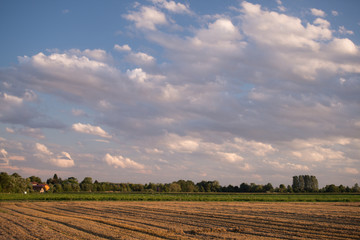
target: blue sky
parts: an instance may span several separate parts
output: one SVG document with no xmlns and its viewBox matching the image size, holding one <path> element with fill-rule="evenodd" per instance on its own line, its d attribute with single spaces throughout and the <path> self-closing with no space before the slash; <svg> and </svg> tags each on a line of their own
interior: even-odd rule
<svg viewBox="0 0 360 240">
<path fill-rule="evenodd" d="M 100 181 L 123 182 L 170 182 L 181 179 L 197 180 L 219 180 L 221 184 L 237 185 L 243 182 L 290 184 L 293 175 L 308 174 L 317 176 L 320 184 L 343 184 L 351 186 L 359 181 L 360 165 L 360 53 L 359 44 L 360 18 L 357 13 L 360 6 L 359 1 L 191 1 L 150 0 L 146 1 L 1 1 L 0 9 L 0 171 L 17 172 L 25 177 L 35 175 L 47 179 L 55 173 L 64 178 L 74 176 L 80 179 L 90 176 Z"/>
</svg>

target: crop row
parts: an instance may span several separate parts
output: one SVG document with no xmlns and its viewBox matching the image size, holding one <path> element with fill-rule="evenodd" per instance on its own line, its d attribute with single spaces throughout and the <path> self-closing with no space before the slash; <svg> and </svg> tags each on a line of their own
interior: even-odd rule
<svg viewBox="0 0 360 240">
<path fill-rule="evenodd" d="M 120 193 L 113 192 L 109 193 L 64 193 L 42 194 L 38 193 L 24 194 L 0 194 L 0 201 L 78 201 L 227 201 L 231 202 L 232 201 L 279 202 L 360 202 L 360 194 L 259 194 L 217 193 L 157 193 Z"/>
</svg>

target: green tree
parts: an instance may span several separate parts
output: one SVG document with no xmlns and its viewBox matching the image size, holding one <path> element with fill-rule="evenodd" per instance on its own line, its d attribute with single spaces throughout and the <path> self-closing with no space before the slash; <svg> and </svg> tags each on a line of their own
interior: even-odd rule
<svg viewBox="0 0 360 240">
<path fill-rule="evenodd" d="M 296 192 L 300 191 L 300 186 L 299 177 L 297 176 L 293 176 L 293 181 L 292 188 L 294 192 Z"/>
<path fill-rule="evenodd" d="M 80 190 L 80 186 L 78 182 L 77 178 L 73 177 L 69 177 L 66 181 L 67 183 L 71 184 L 71 191 L 75 192 L 79 192 Z"/>
<path fill-rule="evenodd" d="M 226 186 L 222 187 L 222 190 L 220 191 L 225 192 L 237 192 L 239 191 L 239 187 L 231 185 L 230 183 L 229 185 L 225 187 Z"/>
<path fill-rule="evenodd" d="M 262 186 L 260 189 L 260 186 L 254 183 L 250 183 L 250 192 L 258 192 L 262 190 Z"/>
<path fill-rule="evenodd" d="M 59 193 L 63 192 L 63 188 L 61 184 L 59 183 L 54 184 L 54 185 L 53 189 L 54 187 L 53 192 Z"/>
<path fill-rule="evenodd" d="M 325 191 L 328 192 L 339 192 L 339 189 L 336 185 L 332 184 L 331 185 L 327 185 L 325 188 Z"/>
<path fill-rule="evenodd" d="M 283 193 L 287 191 L 287 189 L 285 185 L 284 184 L 280 184 L 278 190 L 280 193 Z"/>
<path fill-rule="evenodd" d="M 21 178 L 21 177 L 18 173 L 14 173 L 10 176 L 12 176 L 16 178 Z"/>
<path fill-rule="evenodd" d="M 149 192 L 156 192 L 157 190 L 157 184 L 155 184 L 150 182 L 150 183 L 145 185 L 145 189 Z M 124 190 L 125 190 L 122 185 L 121 189 Z"/>
<path fill-rule="evenodd" d="M 301 175 L 297 176 L 293 176 L 293 183 L 292 187 L 294 192 L 314 192 L 318 191 L 318 181 L 315 176 L 304 175 Z"/>
<path fill-rule="evenodd" d="M 242 192 L 250 192 L 250 185 L 246 183 L 242 183 L 241 182 L 239 191 Z"/>
<path fill-rule="evenodd" d="M 162 188 L 162 191 L 165 192 L 170 192 L 170 184 L 169 183 L 165 183 Z"/>
<path fill-rule="evenodd" d="M 215 180 L 216 181 L 210 181 L 211 189 L 210 187 L 211 191 L 212 192 L 219 192 L 221 188 L 220 183 L 219 185 L 219 181 Z"/>
<path fill-rule="evenodd" d="M 57 176 L 57 174 L 54 174 L 53 178 L 51 178 L 47 179 L 47 184 L 51 184 L 53 185 L 58 184 L 62 184 L 62 179 Z"/>
<path fill-rule="evenodd" d="M 10 192 L 17 193 L 22 193 L 26 191 L 29 191 L 30 188 L 32 188 L 32 186 L 30 186 L 30 181 L 28 181 L 20 176 L 19 174 L 15 173 L 10 176 L 9 188 Z"/>
<path fill-rule="evenodd" d="M 267 183 L 263 188 L 264 191 L 267 192 L 273 192 L 274 189 L 271 183 Z"/>
<path fill-rule="evenodd" d="M 264 192 L 264 187 L 261 185 L 259 185 L 255 184 L 254 192 Z"/>
<path fill-rule="evenodd" d="M 10 177 L 6 172 L 1 172 L 0 175 L 0 184 L 1 192 L 11 192 L 10 185 L 11 178 Z"/>
<path fill-rule="evenodd" d="M 221 189 L 221 187 L 218 181 L 216 180 L 212 181 L 202 181 L 196 184 L 197 189 L 201 192 L 219 192 Z"/>
<path fill-rule="evenodd" d="M 341 185 L 339 185 L 339 192 L 343 193 L 347 191 L 346 190 L 345 186 Z"/>
<path fill-rule="evenodd" d="M 170 184 L 169 188 L 169 192 L 181 192 L 181 187 L 178 183 L 174 182 Z"/>
<path fill-rule="evenodd" d="M 355 183 L 355 184 L 352 188 L 352 192 L 360 192 L 360 188 L 358 184 L 359 183 Z"/>
<path fill-rule="evenodd" d="M 318 181 L 316 177 L 315 176 L 311 176 L 311 185 L 312 191 L 317 192 L 318 190 Z"/>
<path fill-rule="evenodd" d="M 305 190 L 305 180 L 303 175 L 300 175 L 299 178 L 299 191 L 302 192 Z"/>
<path fill-rule="evenodd" d="M 100 184 L 97 180 L 95 180 L 94 185 L 94 191 L 96 191 L 101 192 L 99 191 L 104 191 L 101 186 L 101 182 Z"/>
<path fill-rule="evenodd" d="M 175 183 L 178 183 L 181 187 L 181 192 L 194 192 L 196 191 L 196 187 L 194 183 L 195 182 L 193 182 L 189 180 L 185 181 L 186 180 L 179 180 Z"/>
<path fill-rule="evenodd" d="M 88 192 L 90 191 L 91 192 L 93 188 L 93 184 L 92 179 L 91 177 L 85 177 L 81 183 L 80 184 L 80 189 L 83 191 L 88 191 Z"/>
<path fill-rule="evenodd" d="M 130 189 L 133 191 L 139 192 L 143 192 L 144 190 L 144 185 L 140 184 L 129 184 Z"/>
<path fill-rule="evenodd" d="M 72 192 L 73 190 L 72 185 L 69 181 L 65 180 L 64 182 L 63 180 L 62 187 L 64 192 Z"/>
<path fill-rule="evenodd" d="M 34 176 L 30 176 L 29 179 L 30 182 L 42 183 L 42 181 L 40 177 Z"/>
<path fill-rule="evenodd" d="M 210 190 L 210 188 L 208 186 L 208 182 L 204 181 L 202 181 L 196 184 L 196 185 L 200 192 L 209 192 Z"/>
<path fill-rule="evenodd" d="M 310 192 L 312 189 L 311 179 L 309 175 L 305 175 L 304 177 L 303 175 L 304 183 L 304 189 L 306 192 Z"/>
<path fill-rule="evenodd" d="M 78 185 L 78 181 L 77 178 L 73 177 L 70 177 L 66 180 L 69 181 L 71 183 L 77 183 Z"/>
</svg>

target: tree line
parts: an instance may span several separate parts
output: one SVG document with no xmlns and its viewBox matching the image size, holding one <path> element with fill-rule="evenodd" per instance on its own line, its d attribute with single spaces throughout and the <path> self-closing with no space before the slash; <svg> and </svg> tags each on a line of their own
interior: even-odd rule
<svg viewBox="0 0 360 240">
<path fill-rule="evenodd" d="M 9 175 L 5 172 L 0 172 L 0 192 L 7 193 L 16 193 L 33 192 L 33 182 L 47 184 L 50 186 L 49 193 L 74 192 L 150 192 L 162 192 L 166 193 L 171 192 L 216 192 L 261 193 L 271 192 L 282 193 L 296 193 L 319 192 L 360 193 L 360 188 L 357 183 L 352 187 L 341 185 L 337 186 L 333 184 L 324 187 L 320 189 L 318 187 L 318 182 L 315 176 L 303 175 L 293 177 L 293 184 L 286 186 L 282 184 L 275 188 L 270 182 L 264 185 L 252 183 L 242 183 L 238 186 L 229 185 L 227 186 L 221 186 L 218 181 L 203 181 L 196 183 L 190 180 L 180 180 L 169 183 L 150 183 L 144 184 L 122 183 L 101 182 L 95 181 L 90 177 L 85 177 L 80 183 L 76 177 L 70 177 L 66 179 L 62 179 L 55 174 L 44 183 L 39 177 L 33 176 L 26 178 L 22 178 L 19 174 L 15 173 Z"/>
</svg>

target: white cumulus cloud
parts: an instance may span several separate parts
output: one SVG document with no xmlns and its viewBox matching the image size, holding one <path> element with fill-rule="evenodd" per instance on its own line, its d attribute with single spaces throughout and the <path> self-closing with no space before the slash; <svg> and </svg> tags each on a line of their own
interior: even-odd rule
<svg viewBox="0 0 360 240">
<path fill-rule="evenodd" d="M 340 31 L 338 32 L 342 34 L 346 34 L 353 35 L 354 33 L 354 32 L 345 28 L 344 26 L 340 26 L 338 31 Z"/>
<path fill-rule="evenodd" d="M 335 148 L 337 145 L 338 147 L 348 145 L 349 141 L 346 139 L 339 138 L 339 139 L 328 140 L 318 139 L 297 139 L 293 140 L 290 144 L 294 151 L 291 154 L 300 160 L 306 162 L 316 162 L 329 161 L 334 160 L 341 161 L 345 160 L 345 153 Z"/>
<path fill-rule="evenodd" d="M 5 149 L 1 149 L 0 152 L 0 166 L 8 166 L 9 164 L 8 153 Z"/>
<path fill-rule="evenodd" d="M 226 161 L 231 163 L 240 162 L 238 161 L 243 161 L 244 159 L 243 157 L 235 153 L 219 152 L 218 151 L 218 155 L 221 156 L 219 157 Z"/>
<path fill-rule="evenodd" d="M 3 93 L 3 100 L 7 103 L 13 105 L 21 105 L 23 103 L 23 99 L 19 97 L 7 94 L 8 93 Z"/>
<path fill-rule="evenodd" d="M 57 157 L 56 158 L 52 158 L 51 161 L 57 166 L 65 168 L 71 167 L 75 165 L 74 161 L 71 157 L 69 153 L 65 152 L 61 152 L 61 154 L 57 155 Z"/>
<path fill-rule="evenodd" d="M 346 38 L 334 38 L 328 45 L 330 49 L 329 50 L 339 54 L 342 55 L 348 55 L 346 54 L 352 55 L 356 55 L 358 52 L 358 48 L 350 39 Z"/>
<path fill-rule="evenodd" d="M 199 147 L 199 140 L 194 138 L 185 136 L 181 136 L 174 134 L 169 134 L 166 141 L 168 146 L 170 150 L 177 152 L 190 153 L 195 152 Z"/>
<path fill-rule="evenodd" d="M 48 149 L 45 145 L 38 143 L 36 143 L 36 148 L 38 151 L 39 152 L 46 155 L 52 155 L 54 154 L 50 151 Z"/>
<path fill-rule="evenodd" d="M 325 12 L 319 9 L 313 8 L 310 9 L 312 15 L 320 17 L 325 17 L 326 13 L 325 15 Z"/>
<path fill-rule="evenodd" d="M 238 44 L 242 37 L 238 29 L 234 25 L 231 20 L 224 18 L 219 18 L 214 23 L 210 23 L 206 29 L 202 29 L 197 32 L 196 36 L 193 41 L 194 44 L 201 46 L 202 44 L 209 45 L 213 48 L 218 48 L 216 47 L 223 48 L 236 49 L 236 45 Z"/>
<path fill-rule="evenodd" d="M 155 58 L 152 56 L 142 52 L 139 52 L 135 53 L 131 53 L 129 56 L 130 60 L 135 63 L 139 65 L 144 65 L 153 64 L 155 62 Z"/>
<path fill-rule="evenodd" d="M 95 126 L 88 124 L 77 123 L 72 125 L 72 129 L 77 132 L 89 134 L 98 136 L 106 138 L 111 138 L 111 135 L 110 135 L 104 130 L 100 127 L 99 126 Z"/>
<path fill-rule="evenodd" d="M 169 11 L 176 13 L 191 13 L 189 7 L 181 3 L 178 3 L 174 1 L 170 0 L 171 1 L 163 0 L 152 0 L 152 2 L 160 7 L 167 9 Z"/>
<path fill-rule="evenodd" d="M 69 153 L 65 152 L 64 151 L 57 155 L 50 151 L 45 145 L 40 143 L 36 143 L 35 147 L 36 151 L 35 156 L 41 159 L 45 162 L 48 162 L 54 165 L 62 168 L 66 168 L 73 167 L 75 164 L 74 160 L 71 157 Z"/>
<path fill-rule="evenodd" d="M 123 168 L 127 168 L 141 170 L 145 169 L 145 166 L 130 159 L 131 158 L 126 158 L 120 155 L 116 156 L 113 156 L 108 153 L 108 154 L 105 155 L 104 160 L 107 164 L 116 168 L 120 167 Z"/>
<path fill-rule="evenodd" d="M 280 14 L 276 12 L 265 11 L 261 10 L 261 6 L 252 4 L 247 2 L 242 2 L 243 21 L 243 29 L 247 35 L 252 36 L 256 42 L 270 46 L 279 46 L 291 48 L 308 49 L 318 49 L 319 45 L 318 40 L 326 40 L 331 38 L 332 34 L 330 29 L 328 29 L 328 25 L 323 21 L 317 20 L 317 25 L 308 24 L 304 27 L 301 22 L 301 19 L 283 14 Z"/>
<path fill-rule="evenodd" d="M 122 52 L 127 52 L 131 51 L 131 47 L 130 46 L 126 44 L 121 46 L 117 44 L 115 44 L 114 47 L 115 50 Z"/>
<path fill-rule="evenodd" d="M 152 30 L 156 30 L 156 25 L 162 25 L 167 24 L 167 20 L 165 14 L 162 12 L 153 7 L 142 6 L 138 12 L 132 12 L 124 16 L 127 20 L 134 21 L 137 28 L 147 29 Z"/>
</svg>

